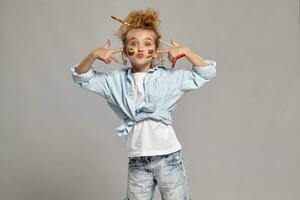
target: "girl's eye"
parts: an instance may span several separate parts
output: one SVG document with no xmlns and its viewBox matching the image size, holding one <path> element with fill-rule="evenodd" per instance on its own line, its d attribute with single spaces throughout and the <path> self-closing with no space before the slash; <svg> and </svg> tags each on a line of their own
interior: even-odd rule
<svg viewBox="0 0 300 200">
<path fill-rule="evenodd" d="M 151 46 L 151 43 L 146 43 L 146 46 Z"/>
</svg>

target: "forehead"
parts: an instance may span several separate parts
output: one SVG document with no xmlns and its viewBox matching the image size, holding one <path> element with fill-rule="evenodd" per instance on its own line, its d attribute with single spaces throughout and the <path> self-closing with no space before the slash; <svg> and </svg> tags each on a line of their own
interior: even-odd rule
<svg viewBox="0 0 300 200">
<path fill-rule="evenodd" d="M 155 35 L 153 31 L 144 29 L 134 29 L 130 30 L 127 34 L 127 39 L 128 41 L 134 38 L 137 40 L 145 40 L 147 38 L 151 38 L 154 42 Z"/>
</svg>

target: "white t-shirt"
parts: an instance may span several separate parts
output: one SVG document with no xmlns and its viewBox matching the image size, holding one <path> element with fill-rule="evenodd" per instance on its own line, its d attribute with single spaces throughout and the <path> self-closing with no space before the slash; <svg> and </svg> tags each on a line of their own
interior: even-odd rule
<svg viewBox="0 0 300 200">
<path fill-rule="evenodd" d="M 128 154 L 128 157 L 147 156 L 159 155 L 168 154 L 177 151 L 181 149 L 181 145 L 178 140 L 176 136 L 175 132 L 172 126 L 164 124 L 160 121 L 156 121 L 151 119 L 146 119 L 136 123 L 132 130 L 129 134 L 125 136 Z M 145 103 L 144 90 L 143 84 L 144 78 L 147 72 L 133 72 L 134 81 L 135 101 L 136 108 L 141 107 Z"/>
</svg>

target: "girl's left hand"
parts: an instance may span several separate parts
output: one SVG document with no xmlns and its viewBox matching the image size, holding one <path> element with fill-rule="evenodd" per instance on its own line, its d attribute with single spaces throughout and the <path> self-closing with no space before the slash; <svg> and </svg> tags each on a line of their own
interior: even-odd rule
<svg viewBox="0 0 300 200">
<path fill-rule="evenodd" d="M 171 40 L 172 47 L 167 49 L 161 50 L 157 50 L 157 53 L 168 53 L 168 58 L 171 63 L 172 61 L 172 69 L 175 65 L 177 60 L 187 55 L 190 51 L 190 49 L 185 46 L 179 44 L 173 40 L 173 37 Z"/>
</svg>

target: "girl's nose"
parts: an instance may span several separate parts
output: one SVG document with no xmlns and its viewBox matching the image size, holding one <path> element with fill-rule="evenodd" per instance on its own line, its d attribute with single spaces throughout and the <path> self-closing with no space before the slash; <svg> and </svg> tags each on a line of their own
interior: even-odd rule
<svg viewBox="0 0 300 200">
<path fill-rule="evenodd" d="M 137 46 L 138 52 L 142 52 L 143 50 L 143 46 L 141 45 L 139 45 Z"/>
</svg>

